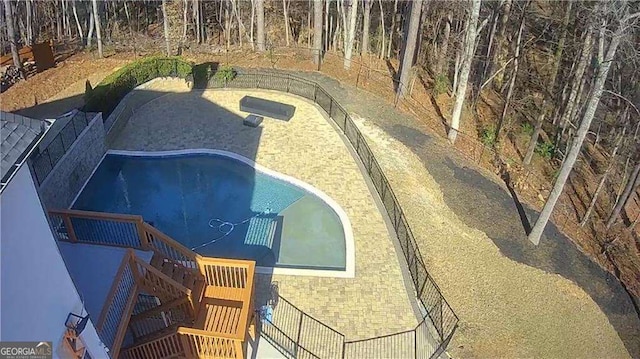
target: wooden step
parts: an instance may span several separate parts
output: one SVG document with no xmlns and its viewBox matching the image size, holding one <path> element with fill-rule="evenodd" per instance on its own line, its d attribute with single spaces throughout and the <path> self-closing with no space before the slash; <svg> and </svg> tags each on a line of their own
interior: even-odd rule
<svg viewBox="0 0 640 359">
<path fill-rule="evenodd" d="M 169 334 L 174 333 L 181 324 L 174 324 L 165 328 L 143 336 L 136 338 L 133 344 L 128 347 L 133 347 L 139 344 L 157 339 Z M 127 349 L 123 348 L 122 350 Z"/>
<path fill-rule="evenodd" d="M 163 257 L 156 254 L 154 254 L 151 259 L 150 264 L 154 267 L 160 270 L 165 262 Z"/>
<path fill-rule="evenodd" d="M 172 278 L 183 285 L 184 285 L 188 288 L 190 288 L 189 286 L 185 285 L 185 276 L 186 268 L 179 266 L 175 266 L 174 265 Z"/>
<path fill-rule="evenodd" d="M 172 263 L 166 262 L 162 265 L 161 272 L 169 277 L 173 277 L 174 267 L 174 266 Z"/>
</svg>

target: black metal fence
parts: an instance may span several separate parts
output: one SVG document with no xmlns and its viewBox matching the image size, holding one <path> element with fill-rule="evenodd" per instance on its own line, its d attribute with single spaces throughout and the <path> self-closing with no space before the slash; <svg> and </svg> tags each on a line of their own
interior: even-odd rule
<svg viewBox="0 0 640 359">
<path fill-rule="evenodd" d="M 404 332 L 358 341 L 345 341 L 344 335 L 305 314 L 283 299 L 274 312 L 273 321 L 262 328 L 269 339 L 294 357 L 349 358 L 384 358 L 388 357 L 427 358 L 435 357 L 443 351 L 453 335 L 457 326 L 458 319 L 427 270 L 415 238 L 399 203 L 384 173 L 363 136 L 347 112 L 334 98 L 315 82 L 283 73 L 259 70 L 257 71 L 239 71 L 234 79 L 222 83 L 218 81 L 209 81 L 208 88 L 245 88 L 275 90 L 298 95 L 313 101 L 323 109 L 342 131 L 356 151 L 375 187 L 393 224 L 411 275 L 418 299 L 426 313 L 421 323 L 415 328 Z"/>
<path fill-rule="evenodd" d="M 45 149 L 42 149 L 34 154 L 31 159 L 33 170 L 38 184 L 41 184 L 72 145 L 85 128 L 87 127 L 91 119 L 94 114 L 77 111 L 68 122 L 52 140 L 47 144 Z"/>
<path fill-rule="evenodd" d="M 271 321 L 264 320 L 261 326 L 261 333 L 265 335 L 266 339 L 279 348 L 290 358 L 343 358 L 345 339 L 344 335 L 340 333 L 305 313 L 284 298 L 279 297 L 278 302 L 274 307 Z"/>
</svg>

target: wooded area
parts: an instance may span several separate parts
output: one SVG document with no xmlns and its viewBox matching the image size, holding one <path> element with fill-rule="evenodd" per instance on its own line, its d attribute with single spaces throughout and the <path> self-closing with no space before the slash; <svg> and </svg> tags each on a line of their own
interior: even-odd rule
<svg viewBox="0 0 640 359">
<path fill-rule="evenodd" d="M 20 64 L 18 51 L 21 47 L 49 40 L 78 43 L 87 50 L 96 47 L 100 58 L 108 51 L 152 51 L 175 55 L 189 52 L 218 53 L 239 49 L 269 53 L 282 46 L 310 49 L 308 59 L 321 67 L 326 56 L 341 56 L 345 70 L 351 68 L 354 61 L 386 64 L 399 98 L 408 98 L 418 85 L 431 94 L 431 101 L 442 108 L 450 142 L 455 143 L 461 135 L 475 139 L 496 154 L 490 164 L 496 173 L 527 173 L 507 183 L 525 198 L 545 199 L 540 218 L 532 227 L 528 237 L 536 245 L 561 196 L 566 196 L 573 207 L 568 220 L 595 244 L 586 250 L 596 257 L 604 254 L 610 261 L 608 268 L 620 275 L 631 291 L 640 296 L 640 131 L 640 3 L 621 1 L 559 1 L 505 0 L 435 1 L 267 0 L 237 1 L 169 0 L 155 1 L 3 0 L 2 54 L 12 54 L 15 63 Z M 525 192 L 535 190 L 531 197 Z"/>
</svg>

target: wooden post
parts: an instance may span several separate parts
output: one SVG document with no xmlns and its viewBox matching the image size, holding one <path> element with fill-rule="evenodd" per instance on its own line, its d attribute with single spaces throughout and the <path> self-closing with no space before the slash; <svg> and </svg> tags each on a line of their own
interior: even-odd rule
<svg viewBox="0 0 640 359">
<path fill-rule="evenodd" d="M 66 214 L 63 215 L 63 220 L 66 228 L 69 239 L 70 242 L 75 243 L 77 242 L 77 239 L 73 226 L 70 216 Z"/>
<path fill-rule="evenodd" d="M 143 250 L 150 250 L 151 248 L 147 234 L 147 232 L 144 227 L 144 221 L 141 216 L 141 218 L 135 222 L 138 233 L 140 240 L 141 246 Z"/>
<path fill-rule="evenodd" d="M 142 284 L 141 275 L 139 272 L 139 267 L 138 269 L 135 253 L 132 249 L 128 249 L 127 251 L 127 255 L 129 258 L 129 263 L 136 286 L 141 286 Z"/>
</svg>

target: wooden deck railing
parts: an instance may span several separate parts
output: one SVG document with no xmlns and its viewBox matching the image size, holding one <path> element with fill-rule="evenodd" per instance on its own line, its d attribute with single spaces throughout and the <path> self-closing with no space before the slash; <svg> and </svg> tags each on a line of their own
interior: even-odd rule
<svg viewBox="0 0 640 359">
<path fill-rule="evenodd" d="M 97 322 L 96 329 L 105 344 L 110 350 L 114 358 L 116 358 L 125 335 L 131 313 L 136 301 L 138 290 L 138 284 L 135 266 L 136 258 L 135 253 L 130 249 L 124 257 L 114 279 L 112 286 L 106 299 L 105 304 Z"/>
<path fill-rule="evenodd" d="M 49 210 L 49 213 L 56 239 L 62 241 L 117 246 L 145 250 L 151 250 L 187 268 L 195 270 L 197 254 L 144 221 L 142 216 L 63 209 Z"/>
<path fill-rule="evenodd" d="M 159 331 L 177 324 L 185 325 L 192 324 L 195 318 L 192 310 L 190 301 L 184 297 L 166 303 L 132 316 L 129 323 L 129 326 L 135 339 L 138 340 L 143 337 Z"/>
<path fill-rule="evenodd" d="M 183 357 L 184 358 L 206 358 L 229 359 L 238 359 L 244 357 L 243 342 L 237 339 L 214 336 L 205 331 L 183 327 L 179 327 L 173 332 L 161 337 L 123 350 L 120 357 L 126 359 L 146 359 L 150 358 L 159 359 Z"/>
<path fill-rule="evenodd" d="M 56 239 L 63 241 L 78 242 L 116 246 L 138 249 L 146 249 L 148 246 L 141 226 L 144 220 L 140 216 L 73 210 L 62 209 L 49 211 Z"/>
<path fill-rule="evenodd" d="M 167 302 L 191 295 L 191 290 L 144 261 L 138 260 L 135 264 L 137 273 L 140 277 L 138 282 L 147 293 L 154 295 L 161 299 L 162 302 Z"/>
<path fill-rule="evenodd" d="M 243 340 L 224 336 L 219 334 L 213 335 L 209 332 L 202 330 L 181 327 L 176 331 L 180 337 L 186 358 L 227 358 L 240 359 L 244 357 Z"/>
<path fill-rule="evenodd" d="M 170 259 L 188 268 L 196 269 L 196 259 L 198 256 L 196 253 L 177 242 L 154 227 L 142 221 L 141 226 L 145 238 L 142 242 L 149 248 L 155 252 L 161 254 L 165 257 Z"/>
</svg>

